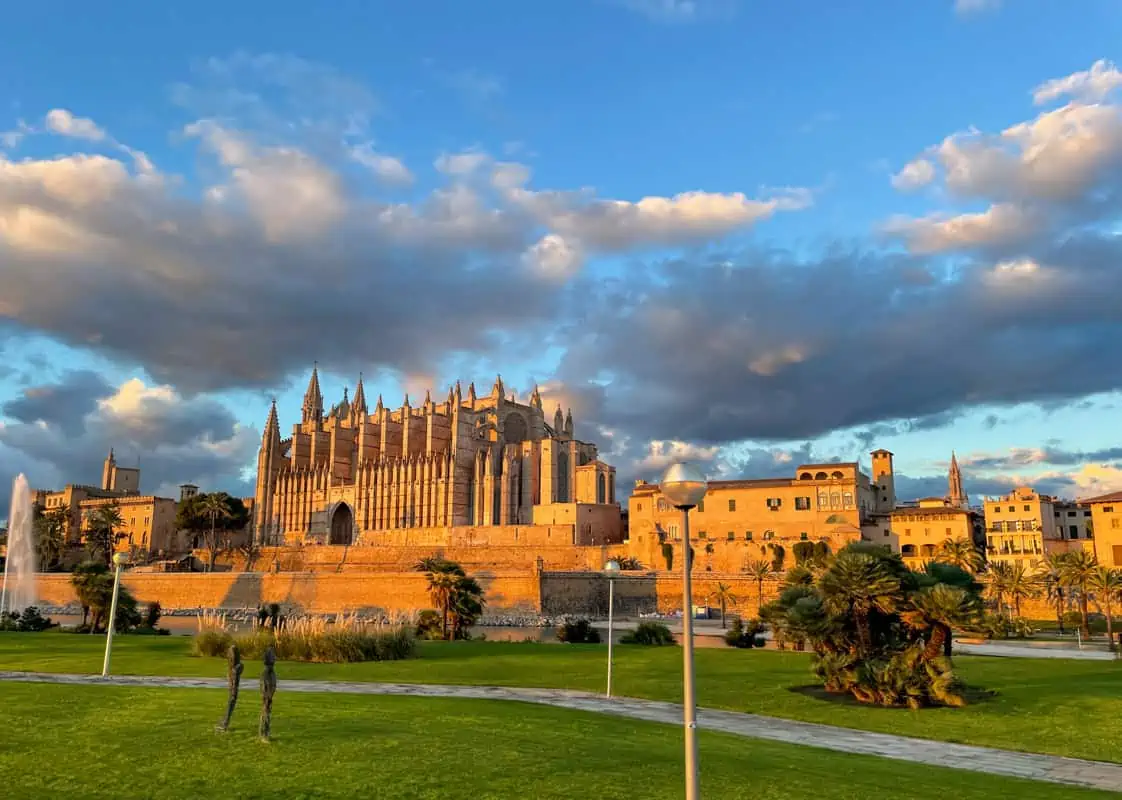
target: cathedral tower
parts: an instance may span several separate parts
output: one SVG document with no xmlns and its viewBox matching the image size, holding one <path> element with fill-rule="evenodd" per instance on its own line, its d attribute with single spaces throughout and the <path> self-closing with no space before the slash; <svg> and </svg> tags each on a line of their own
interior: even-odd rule
<svg viewBox="0 0 1122 800">
<path fill-rule="evenodd" d="M 963 484 L 961 471 L 955 454 L 953 450 L 948 477 L 948 502 L 950 506 L 960 508 L 969 508 L 969 499 Z"/>
</svg>

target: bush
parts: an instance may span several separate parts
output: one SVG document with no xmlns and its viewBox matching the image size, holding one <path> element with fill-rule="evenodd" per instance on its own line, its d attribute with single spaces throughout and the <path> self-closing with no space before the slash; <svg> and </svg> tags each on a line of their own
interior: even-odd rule
<svg viewBox="0 0 1122 800">
<path fill-rule="evenodd" d="M 579 619 L 569 622 L 565 622 L 558 628 L 557 637 L 560 642 L 567 643 L 584 643 L 595 644 L 600 643 L 601 639 L 599 632 L 595 629 L 587 619 Z"/>
<path fill-rule="evenodd" d="M 420 611 L 416 628 L 416 636 L 421 639 L 428 640 L 439 640 L 443 639 L 442 625 L 441 615 L 438 611 L 431 609 Z"/>
<path fill-rule="evenodd" d="M 1004 615 L 994 614 L 986 614 L 979 621 L 976 632 L 988 639 L 1021 639 L 1030 638 L 1035 634 L 1035 630 L 1027 619 L 1021 618 L 1007 619 Z"/>
<path fill-rule="evenodd" d="M 412 626 L 369 623 L 350 617 L 339 617 L 330 625 L 323 619 L 300 618 L 283 620 L 277 628 L 256 626 L 251 631 L 232 633 L 225 628 L 225 617 L 207 615 L 199 618 L 199 632 L 195 637 L 193 650 L 197 655 L 225 657 L 230 645 L 236 644 L 244 658 L 259 658 L 272 645 L 278 660 L 332 663 L 396 660 L 412 657 L 416 651 L 416 635 Z"/>
<path fill-rule="evenodd" d="M 144 627 L 152 629 L 156 628 L 162 615 L 162 607 L 158 601 L 154 601 L 147 604 L 144 614 L 144 618 L 142 623 Z"/>
<path fill-rule="evenodd" d="M 646 621 L 640 623 L 636 629 L 622 637 L 620 641 L 624 644 L 632 644 L 658 646 L 675 644 L 674 636 L 666 625 L 656 622 Z"/>
<path fill-rule="evenodd" d="M 7 631 L 30 632 L 40 632 L 56 626 L 50 619 L 42 616 L 36 606 L 29 606 L 20 613 L 12 611 L 5 612 L 0 619 L 0 630 Z"/>
<path fill-rule="evenodd" d="M 725 641 L 730 646 L 738 648 L 761 648 L 765 646 L 765 639 L 760 635 L 764 629 L 763 623 L 757 619 L 751 620 L 746 624 L 737 616 L 733 621 L 731 628 L 725 633 Z"/>
</svg>

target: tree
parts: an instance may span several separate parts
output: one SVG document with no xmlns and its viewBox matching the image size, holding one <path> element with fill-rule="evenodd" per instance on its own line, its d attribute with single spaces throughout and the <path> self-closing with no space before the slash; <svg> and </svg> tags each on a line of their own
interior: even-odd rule
<svg viewBox="0 0 1122 800">
<path fill-rule="evenodd" d="M 631 556 L 618 556 L 613 559 L 618 563 L 620 571 L 636 571 L 644 569 L 643 565 L 638 558 Z"/>
<path fill-rule="evenodd" d="M 972 541 L 966 538 L 953 539 L 947 538 L 940 546 L 934 559 L 938 562 L 950 564 L 971 573 L 975 574 L 981 571 L 983 564 L 983 559 Z"/>
<path fill-rule="evenodd" d="M 1106 618 L 1108 645 L 1112 651 L 1117 650 L 1113 632 L 1113 612 L 1114 604 L 1122 601 L 1122 571 L 1103 566 L 1099 566 L 1091 577 L 1090 586 L 1094 591 L 1098 602 Z"/>
<path fill-rule="evenodd" d="M 430 595 L 441 614 L 441 632 L 444 639 L 466 638 L 467 630 L 481 615 L 485 604 L 483 590 L 477 580 L 467 575 L 460 565 L 439 556 L 431 556 L 420 560 L 415 566 L 414 570 L 426 573 Z"/>
<path fill-rule="evenodd" d="M 909 597 L 909 606 L 901 614 L 902 620 L 912 629 L 928 637 L 922 656 L 924 661 L 932 661 L 945 653 L 951 640 L 953 627 L 959 627 L 969 624 L 977 618 L 979 606 L 977 597 L 961 587 L 941 583 L 919 589 Z"/>
<path fill-rule="evenodd" d="M 1090 637 L 1090 632 L 1088 620 L 1088 606 L 1089 596 L 1096 573 L 1099 566 L 1094 555 L 1086 551 L 1081 550 L 1067 553 L 1061 564 L 1060 571 L 1060 579 L 1062 583 L 1070 592 L 1074 592 L 1078 600 L 1081 619 L 1081 632 L 1084 637 Z"/>
<path fill-rule="evenodd" d="M 1016 617 L 1021 618 L 1021 601 L 1037 596 L 1039 592 L 1038 583 L 1035 579 L 1026 569 L 1023 563 L 1016 563 L 1010 569 L 1005 579 L 1005 592 L 1013 605 L 1014 612 Z"/>
<path fill-rule="evenodd" d="M 202 535 L 208 556 L 208 571 L 212 571 L 219 552 L 229 548 L 229 537 L 232 532 L 243 530 L 249 522 L 249 512 L 242 501 L 223 492 L 196 495 L 180 503 L 177 509 L 176 525 L 179 529 Z"/>
<path fill-rule="evenodd" d="M 732 593 L 731 586 L 722 582 L 718 582 L 716 592 L 716 597 L 719 604 L 721 616 L 721 624 L 722 628 L 726 628 L 726 617 L 727 605 L 737 603 L 737 597 Z"/>
<path fill-rule="evenodd" d="M 58 564 L 65 549 L 67 528 L 69 519 L 67 509 L 59 508 L 46 512 L 37 507 L 34 522 L 36 537 L 36 545 L 41 571 L 46 572 L 55 568 Z"/>
<path fill-rule="evenodd" d="M 851 616 L 854 621 L 859 645 L 866 653 L 874 648 L 871 617 L 874 613 L 884 615 L 892 614 L 899 606 L 902 583 L 900 572 L 894 565 L 872 553 L 845 548 L 835 559 L 832 565 L 819 580 L 818 589 L 827 610 L 834 614 Z"/>
<path fill-rule="evenodd" d="M 91 634 L 104 630 L 109 623 L 108 616 L 111 609 L 114 581 L 114 573 L 99 561 L 88 561 L 79 565 L 73 570 L 71 582 L 83 611 L 83 626 L 88 625 Z M 141 619 L 135 599 L 125 586 L 121 586 L 118 593 L 118 605 L 114 625 L 116 631 L 123 632 L 139 624 Z"/>
<path fill-rule="evenodd" d="M 745 571 L 749 577 L 756 581 L 757 587 L 757 610 L 763 607 L 763 583 L 773 575 L 771 565 L 768 561 L 761 559 L 750 562 L 747 566 Z"/>
<path fill-rule="evenodd" d="M 115 503 L 98 507 L 87 512 L 86 517 L 87 533 L 87 548 L 92 559 L 100 554 L 107 568 L 111 565 L 115 544 L 119 536 L 116 531 L 124 525 L 119 508 Z"/>
<path fill-rule="evenodd" d="M 1053 554 L 1046 555 L 1038 567 L 1036 579 L 1048 601 L 1055 610 L 1059 633 L 1064 635 L 1064 613 L 1066 601 L 1065 588 L 1061 579 L 1061 570 L 1064 559 L 1064 554 Z"/>
<path fill-rule="evenodd" d="M 1011 578 L 1012 568 L 1007 562 L 991 562 L 982 577 L 987 593 L 995 600 L 998 614 L 1007 614 L 1007 608 L 1005 600 Z"/>
</svg>

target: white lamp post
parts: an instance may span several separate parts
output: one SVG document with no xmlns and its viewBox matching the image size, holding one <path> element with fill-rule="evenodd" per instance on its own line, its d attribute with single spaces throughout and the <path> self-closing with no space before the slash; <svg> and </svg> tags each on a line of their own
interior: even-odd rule
<svg viewBox="0 0 1122 800">
<path fill-rule="evenodd" d="M 620 571 L 620 566 L 617 560 L 610 560 L 603 566 L 608 578 L 609 589 L 608 630 L 607 634 L 608 644 L 608 660 L 606 697 L 610 698 L 612 689 L 613 649 L 613 620 L 614 598 L 614 575 Z"/>
<path fill-rule="evenodd" d="M 106 647 L 103 665 L 102 677 L 107 677 L 109 673 L 113 638 L 115 626 L 115 620 L 119 594 L 120 582 L 122 568 L 129 562 L 129 555 L 124 552 L 116 552 L 112 559 L 115 566 L 115 575 L 111 607 L 107 627 L 107 636 Z"/>
<path fill-rule="evenodd" d="M 696 722 L 696 706 L 694 680 L 691 570 L 689 522 L 689 511 L 697 506 L 706 493 L 707 485 L 705 477 L 695 466 L 685 463 L 677 463 L 668 468 L 660 485 L 661 494 L 676 508 L 683 512 L 683 633 L 682 638 L 683 654 L 684 714 L 685 738 L 686 800 L 699 800 L 699 773 Z"/>
</svg>

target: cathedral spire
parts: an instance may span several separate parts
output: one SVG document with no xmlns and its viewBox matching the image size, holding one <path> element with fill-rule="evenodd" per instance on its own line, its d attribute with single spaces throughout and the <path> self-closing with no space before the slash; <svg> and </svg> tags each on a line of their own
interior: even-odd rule
<svg viewBox="0 0 1122 800">
<path fill-rule="evenodd" d="M 318 373 L 318 362 L 315 362 L 304 398 L 302 409 L 302 422 L 323 422 L 323 398 L 320 388 Z"/>
<path fill-rule="evenodd" d="M 571 408 L 570 407 L 567 411 L 564 424 L 564 429 L 567 436 L 572 437 L 574 432 L 574 426 Z"/>
<path fill-rule="evenodd" d="M 961 471 L 954 451 L 952 449 L 952 455 L 948 477 L 948 501 L 951 506 L 956 507 L 965 508 L 969 506 L 969 498 L 964 489 Z"/>
<path fill-rule="evenodd" d="M 377 414 L 381 414 L 384 409 L 382 393 L 379 393 L 377 400 L 375 411 Z"/>
<path fill-rule="evenodd" d="M 505 391 L 503 382 L 501 378 L 501 374 L 497 374 L 495 382 L 492 388 L 492 396 L 498 398 L 503 398 Z"/>
<path fill-rule="evenodd" d="M 535 384 L 530 400 L 530 405 L 539 410 L 542 410 L 542 400 L 538 385 Z"/>
<path fill-rule="evenodd" d="M 362 373 L 360 372 L 353 401 L 352 402 L 352 408 L 355 413 L 365 415 L 368 410 L 365 396 Z"/>
<path fill-rule="evenodd" d="M 470 404 L 474 407 L 477 396 L 475 386 L 473 381 L 469 384 L 468 397 Z"/>
<path fill-rule="evenodd" d="M 564 425 L 564 418 L 561 404 L 558 402 L 554 415 L 553 426 L 555 434 L 559 435 L 563 433 Z"/>
<path fill-rule="evenodd" d="M 280 432 L 275 397 L 272 401 L 263 433 L 262 442 L 262 448 L 266 447 L 270 445 L 279 445 L 280 441 Z"/>
</svg>

